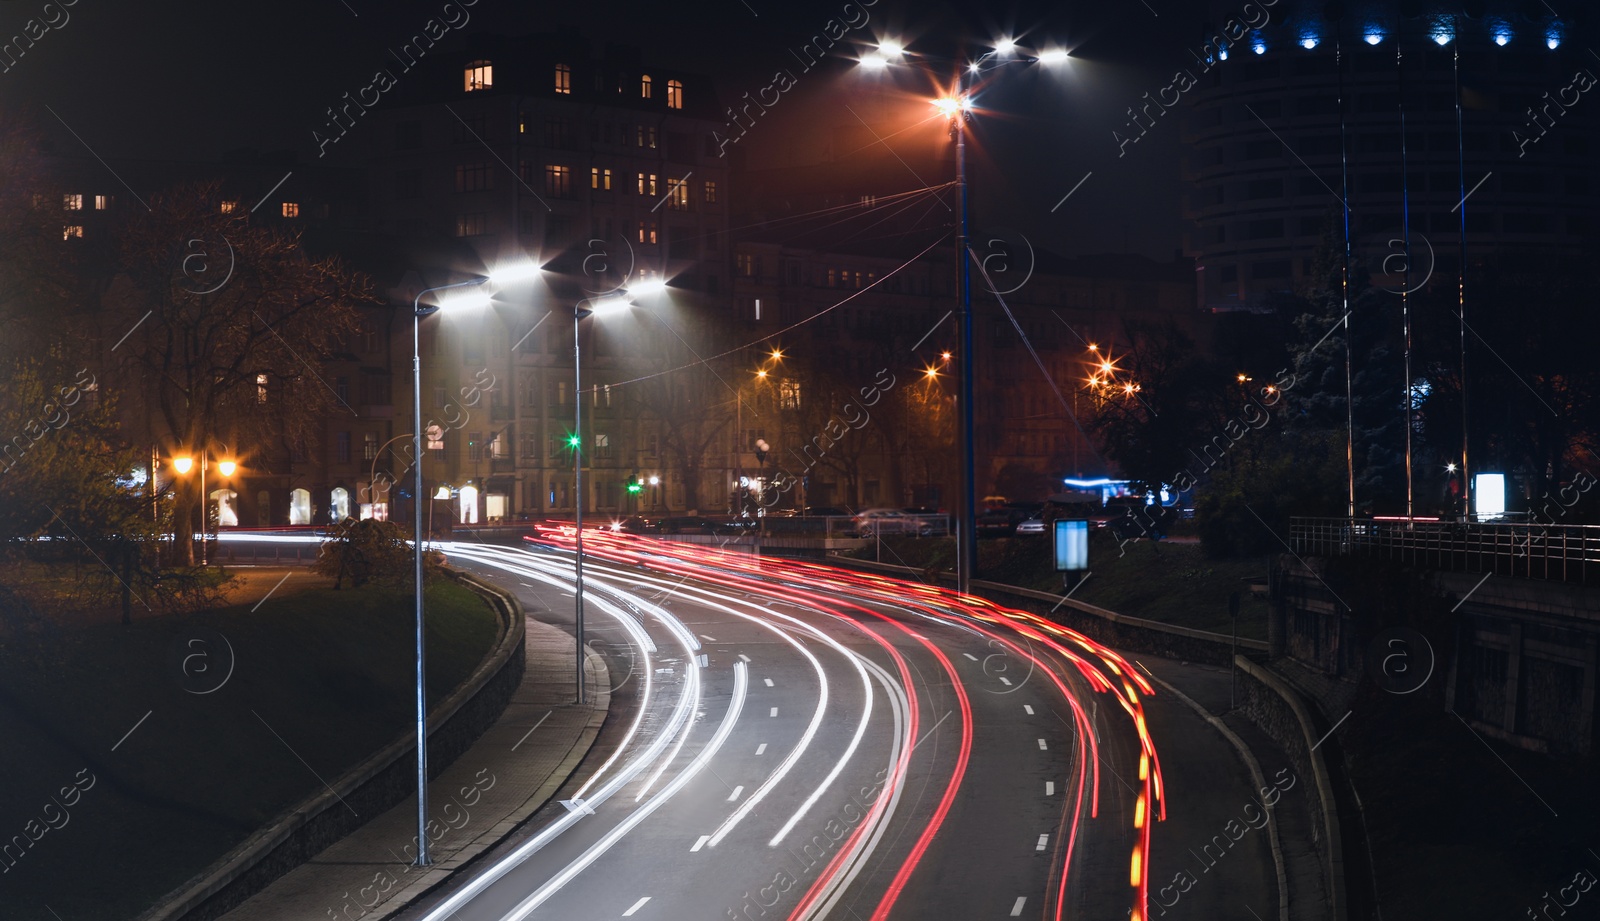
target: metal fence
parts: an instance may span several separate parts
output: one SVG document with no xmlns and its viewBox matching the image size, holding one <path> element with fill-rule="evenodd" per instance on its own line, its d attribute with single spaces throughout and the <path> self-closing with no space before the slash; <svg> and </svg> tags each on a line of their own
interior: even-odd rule
<svg viewBox="0 0 1600 921">
<path fill-rule="evenodd" d="M 1441 570 L 1474 572 L 1557 581 L 1592 583 L 1600 582 L 1600 525 L 1541 525 L 1535 523 L 1385 519 L 1308 518 L 1291 518 L 1291 542 L 1297 554 L 1391 559 Z"/>
</svg>

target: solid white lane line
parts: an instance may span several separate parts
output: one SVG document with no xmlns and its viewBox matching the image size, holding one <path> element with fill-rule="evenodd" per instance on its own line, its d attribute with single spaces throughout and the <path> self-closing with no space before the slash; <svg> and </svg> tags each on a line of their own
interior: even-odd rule
<svg viewBox="0 0 1600 921">
<path fill-rule="evenodd" d="M 1047 834 L 1040 834 L 1036 846 L 1036 851 L 1043 851 L 1047 846 L 1049 835 Z"/>
<path fill-rule="evenodd" d="M 1045 794 L 1047 796 L 1053 796 L 1055 791 L 1055 785 L 1053 781 L 1047 781 L 1045 787 L 1046 787 Z"/>
<path fill-rule="evenodd" d="M 771 687 L 775 686 L 773 679 L 769 678 L 765 678 L 764 682 L 767 687 Z"/>
<path fill-rule="evenodd" d="M 623 913 L 622 917 L 631 917 L 652 898 L 647 896 L 640 899 L 635 903 L 628 910 Z"/>
<path fill-rule="evenodd" d="M 979 661 L 977 657 L 970 653 L 962 653 L 965 657 L 973 661 Z"/>
<path fill-rule="evenodd" d="M 701 638 L 709 642 L 720 642 L 715 638 L 705 634 L 698 634 Z"/>
<path fill-rule="evenodd" d="M 1047 744 L 1045 739 L 1041 738 L 1037 740 L 1039 749 L 1042 750 L 1047 750 Z"/>
<path fill-rule="evenodd" d="M 755 754 L 760 755 L 764 754 L 767 747 L 767 743 L 760 743 L 757 748 Z"/>
<path fill-rule="evenodd" d="M 736 801 L 744 789 L 743 785 L 736 785 L 726 801 L 731 802 Z"/>
<path fill-rule="evenodd" d="M 1010 913 L 1010 917 L 1018 917 L 1021 915 L 1023 907 L 1026 901 L 1026 897 L 1018 897 Z"/>
<path fill-rule="evenodd" d="M 1026 705 L 1025 703 L 1024 708 L 1025 712 L 1030 715 L 1033 715 L 1035 711 L 1034 710 L 1031 705 Z"/>
<path fill-rule="evenodd" d="M 697 852 L 701 850 L 709 839 L 710 835 L 702 835 L 691 848 L 691 852 Z"/>
</svg>

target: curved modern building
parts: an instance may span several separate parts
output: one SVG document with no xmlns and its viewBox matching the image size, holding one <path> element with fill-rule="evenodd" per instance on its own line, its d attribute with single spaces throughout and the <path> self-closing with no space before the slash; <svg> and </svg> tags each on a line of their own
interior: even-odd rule
<svg viewBox="0 0 1600 921">
<path fill-rule="evenodd" d="M 1281 0 L 1275 3 L 1212 3 L 1213 26 L 1198 38 L 1174 85 L 1148 97 L 1148 112 L 1130 111 L 1130 131 L 1158 116 L 1163 102 L 1182 106 L 1188 252 L 1197 259 L 1201 306 L 1213 310 L 1258 310 L 1305 277 L 1326 231 L 1342 246 L 1347 193 L 1352 254 L 1375 274 L 1415 288 L 1421 276 L 1455 285 L 1463 228 L 1469 269 L 1515 261 L 1521 270 L 1570 269 L 1596 252 L 1597 179 L 1594 175 L 1600 105 L 1592 24 L 1559 16 L 1543 3 L 1330 3 Z M 1412 278 L 1402 279 L 1408 240 Z"/>
</svg>

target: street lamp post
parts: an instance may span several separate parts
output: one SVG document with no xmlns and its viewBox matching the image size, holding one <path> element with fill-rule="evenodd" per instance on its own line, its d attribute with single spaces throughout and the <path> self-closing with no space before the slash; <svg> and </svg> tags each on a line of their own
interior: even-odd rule
<svg viewBox="0 0 1600 921">
<path fill-rule="evenodd" d="M 976 557 L 976 493 L 974 381 L 974 344 L 971 287 L 969 208 L 966 154 L 966 123 L 972 104 L 968 80 L 969 74 L 980 74 L 988 64 L 1027 63 L 1056 63 L 1067 59 L 1067 52 L 1059 48 L 1044 50 L 1036 55 L 1023 55 L 1014 40 L 1004 39 L 993 49 L 964 63 L 958 63 L 954 97 L 935 100 L 934 104 L 951 119 L 956 145 L 956 184 L 960 202 L 960 219 L 957 245 L 961 350 L 961 383 L 960 396 L 962 439 L 962 488 L 958 510 L 957 553 L 957 588 L 960 593 L 969 593 Z M 862 64 L 872 69 L 880 69 L 909 52 L 897 42 L 883 42 L 875 53 L 862 58 Z"/>
<path fill-rule="evenodd" d="M 417 808 L 418 828 L 416 866 L 430 866 L 427 830 L 427 744 L 425 681 L 423 516 L 422 511 L 423 480 L 421 462 L 423 448 L 422 437 L 420 357 L 420 319 L 439 310 L 439 305 L 421 306 L 421 298 L 430 293 L 448 289 L 481 285 L 486 279 L 477 279 L 424 289 L 416 295 L 413 305 L 413 446 L 415 463 L 414 474 L 414 524 L 413 547 L 414 555 L 415 657 L 415 703 L 417 767 Z"/>
<path fill-rule="evenodd" d="M 582 482 L 582 413 L 580 321 L 594 313 L 594 309 L 580 300 L 573 313 L 574 342 L 574 400 L 575 410 L 574 445 L 575 557 L 575 578 L 576 702 L 582 704 L 585 699 L 584 661 L 583 586 L 583 544 L 582 517 L 584 501 Z"/>
</svg>

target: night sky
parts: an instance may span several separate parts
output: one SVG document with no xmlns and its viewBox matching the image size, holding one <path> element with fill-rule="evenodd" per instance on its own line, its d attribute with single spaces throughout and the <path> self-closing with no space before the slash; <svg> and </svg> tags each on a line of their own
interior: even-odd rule
<svg viewBox="0 0 1600 921">
<path fill-rule="evenodd" d="M 8 111 L 30 111 L 62 152 L 83 152 L 63 122 L 100 156 L 208 160 L 237 147 L 292 151 L 305 162 L 316 158 L 312 134 L 341 93 L 363 86 L 396 46 L 444 8 L 443 0 L 285 0 L 241 10 L 228 5 L 163 2 L 115 5 L 89 0 L 47 10 L 41 0 L 0 0 L 0 36 L 19 34 L 30 19 L 56 23 L 0 80 L 0 104 Z M 1026 47 L 1064 46 L 1074 53 L 1070 64 L 1054 69 L 1011 67 L 979 101 L 986 107 L 974 132 L 978 223 L 1022 229 L 1040 245 L 1070 255 L 1128 249 L 1166 260 L 1179 247 L 1177 123 L 1165 124 L 1122 159 L 1110 134 L 1143 92 L 1164 84 L 1202 27 L 1197 4 L 1164 0 L 1109 4 L 929 4 L 880 0 L 864 9 L 871 19 L 849 38 L 897 37 L 915 51 L 948 56 L 1010 34 Z M 681 15 L 662 20 L 671 5 L 615 2 L 560 6 L 476 0 L 464 29 L 521 33 L 575 27 L 596 43 L 621 42 L 641 47 L 645 61 L 697 70 L 715 77 L 725 104 L 770 82 L 776 68 L 795 65 L 791 52 L 842 12 L 845 3 L 726 0 L 683 6 Z M 780 166 L 816 157 L 804 140 L 829 136 L 833 127 L 863 120 L 879 136 L 893 133 L 885 115 L 847 108 L 861 75 L 842 57 L 807 74 L 766 119 L 772 124 L 743 141 L 752 167 Z M 903 75 L 908 113 L 925 114 Z M 1094 174 L 1054 214 L 1050 209 L 1090 171 Z M 885 155 L 881 146 L 858 155 Z M 891 144 L 916 143 L 902 135 Z"/>
</svg>

